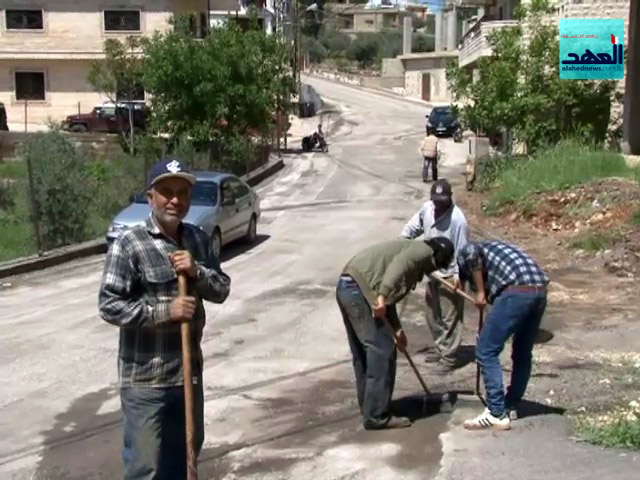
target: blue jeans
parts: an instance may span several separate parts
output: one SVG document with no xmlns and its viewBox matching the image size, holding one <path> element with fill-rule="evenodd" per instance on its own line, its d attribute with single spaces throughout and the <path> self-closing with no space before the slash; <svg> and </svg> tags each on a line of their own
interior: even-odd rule
<svg viewBox="0 0 640 480">
<path fill-rule="evenodd" d="M 162 388 L 142 388 L 134 387 L 121 389 L 121 402 L 125 420 L 123 458 L 125 470 L 124 480 L 177 480 L 186 478 L 186 452 L 184 399 L 183 386 Z M 204 402 L 202 382 L 200 378 L 194 388 L 195 418 L 195 447 L 197 456 L 201 448 L 204 440 L 203 406 Z"/>
<path fill-rule="evenodd" d="M 338 304 L 343 317 L 351 350 L 356 381 L 358 403 L 363 417 L 363 424 L 366 429 L 384 428 L 391 417 L 389 408 L 394 388 L 396 368 L 396 351 L 394 341 L 390 331 L 383 320 L 374 318 L 371 309 L 356 282 L 349 278 L 341 277 L 338 283 L 336 294 Z"/>
<path fill-rule="evenodd" d="M 530 377 L 532 365 L 532 350 L 547 303 L 546 292 L 520 292 L 507 290 L 500 294 L 495 301 L 479 337 L 476 349 L 476 357 L 481 369 L 486 392 L 488 407 L 492 415 L 500 417 L 504 414 L 507 407 L 515 408 L 523 397 Z M 513 334 L 512 357 L 513 364 L 510 384 L 505 395 L 499 357 L 506 342 Z"/>
</svg>

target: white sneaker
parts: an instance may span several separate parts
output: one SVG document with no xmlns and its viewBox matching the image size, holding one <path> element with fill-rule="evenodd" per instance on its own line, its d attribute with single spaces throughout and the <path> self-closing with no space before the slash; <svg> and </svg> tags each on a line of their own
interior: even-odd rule
<svg viewBox="0 0 640 480">
<path fill-rule="evenodd" d="M 510 418 L 505 414 L 500 418 L 493 417 L 488 408 L 483 411 L 483 413 L 472 419 L 466 420 L 463 425 L 465 429 L 472 430 L 478 430 L 490 428 L 501 430 L 510 430 Z"/>
</svg>

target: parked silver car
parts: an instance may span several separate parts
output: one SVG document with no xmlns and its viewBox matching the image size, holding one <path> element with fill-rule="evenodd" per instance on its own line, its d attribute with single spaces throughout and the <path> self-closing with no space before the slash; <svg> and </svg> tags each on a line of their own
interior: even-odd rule
<svg viewBox="0 0 640 480">
<path fill-rule="evenodd" d="M 259 196 L 248 184 L 235 175 L 217 172 L 193 172 L 197 180 L 192 190 L 190 210 L 184 221 L 201 228 L 211 239 L 211 249 L 214 254 L 219 255 L 222 246 L 241 237 L 248 243 L 252 243 L 256 240 L 257 223 L 261 214 Z M 107 243 L 111 243 L 125 231 L 136 225 L 144 223 L 150 212 L 145 191 L 131 197 L 131 204 L 120 212 L 113 220 L 106 235 Z"/>
</svg>

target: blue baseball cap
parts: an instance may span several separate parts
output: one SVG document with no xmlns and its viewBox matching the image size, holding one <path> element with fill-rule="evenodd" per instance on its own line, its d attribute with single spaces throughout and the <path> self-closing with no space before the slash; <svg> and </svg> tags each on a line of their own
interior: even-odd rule
<svg viewBox="0 0 640 480">
<path fill-rule="evenodd" d="M 148 176 L 148 183 L 147 188 L 149 189 L 155 185 L 159 181 L 169 178 L 181 178 L 186 180 L 193 186 L 196 182 L 196 177 L 190 173 L 188 167 L 177 159 L 173 158 L 167 158 L 153 165 L 150 170 Z"/>
</svg>

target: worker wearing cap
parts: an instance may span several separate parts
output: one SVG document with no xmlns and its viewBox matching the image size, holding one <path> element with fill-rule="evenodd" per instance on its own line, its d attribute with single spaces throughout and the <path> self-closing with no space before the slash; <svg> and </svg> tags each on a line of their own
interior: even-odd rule
<svg viewBox="0 0 640 480">
<path fill-rule="evenodd" d="M 193 353 L 195 425 L 195 450 L 199 452 L 204 439 L 202 369 L 203 363 L 200 345 L 205 319 L 203 300 L 221 304 L 228 297 L 231 279 L 220 269 L 219 260 L 212 253 L 207 236 L 197 227 L 182 222 L 189 210 L 191 189 L 197 180 L 179 160 L 170 158 L 154 165 L 149 172 L 147 197 L 151 212 L 145 223 L 123 233 L 112 245 L 107 254 L 99 295 L 99 309 L 102 319 L 120 329 L 118 364 L 120 393 L 124 420 L 124 440 L 123 457 L 126 480 L 153 478 L 171 480 L 186 477 L 185 412 L 182 369 L 181 322 L 191 322 L 191 345 Z M 178 297 L 178 274 L 186 274 L 188 281 L 188 297 Z"/>
<path fill-rule="evenodd" d="M 372 430 L 407 427 L 411 425 L 407 418 L 392 416 L 389 408 L 395 382 L 396 352 L 394 344 L 402 350 L 407 347 L 407 340 L 396 311 L 396 303 L 400 301 L 420 282 L 424 275 L 450 264 L 454 253 L 452 243 L 447 238 L 434 238 L 426 241 L 394 240 L 380 243 L 367 248 L 353 257 L 344 268 L 337 285 L 336 296 L 347 332 L 356 380 L 357 397 L 365 429 Z"/>
<path fill-rule="evenodd" d="M 432 373 L 444 375 L 459 366 L 457 355 L 461 345 L 464 310 L 464 302 L 462 297 L 443 287 L 441 282 L 428 278 L 425 295 L 425 299 L 430 311 L 427 315 L 427 322 L 436 345 L 427 350 L 425 361 L 433 364 Z M 414 239 L 421 235 L 426 239 L 437 237 L 444 237 L 452 241 L 456 254 L 467 244 L 469 237 L 469 229 L 465 216 L 459 207 L 455 205 L 452 199 L 452 189 L 450 184 L 445 178 L 435 182 L 431 188 L 430 198 L 413 216 L 401 231 L 400 237 Z M 461 286 L 455 258 L 447 267 L 433 274 L 434 276 L 445 279 L 458 288 Z"/>
<path fill-rule="evenodd" d="M 481 369 L 486 393 L 487 407 L 480 415 L 464 422 L 464 427 L 471 430 L 491 428 L 505 430 L 510 428 L 510 420 L 524 395 L 530 377 L 532 365 L 532 351 L 547 303 L 547 287 L 549 280 L 538 264 L 527 254 L 517 247 L 500 241 L 470 242 L 458 253 L 457 258 L 461 279 L 465 283 L 469 283 L 476 296 L 476 305 L 482 309 L 488 302 L 492 308 L 480 333 L 476 348 L 476 359 Z M 506 342 L 512 336 L 512 368 L 510 384 L 505 394 L 503 387 L 503 374 L 499 358 Z"/>
</svg>

